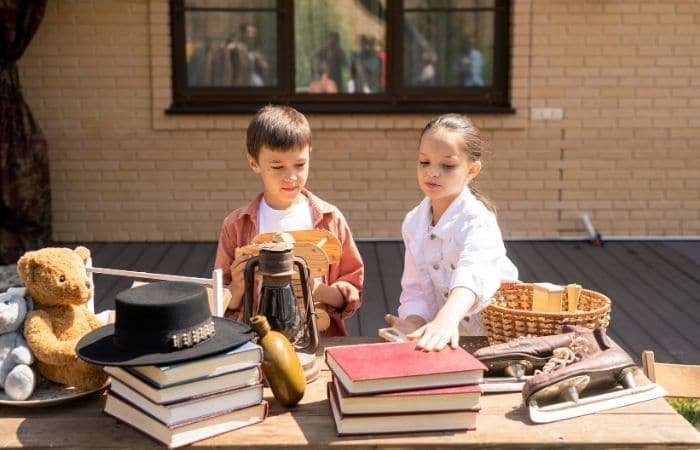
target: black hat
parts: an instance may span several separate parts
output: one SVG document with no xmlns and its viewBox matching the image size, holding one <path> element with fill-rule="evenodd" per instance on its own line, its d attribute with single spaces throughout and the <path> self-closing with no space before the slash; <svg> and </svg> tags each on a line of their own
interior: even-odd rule
<svg viewBox="0 0 700 450">
<path fill-rule="evenodd" d="M 84 336 L 77 344 L 76 350 L 79 357 L 94 364 L 111 366 L 159 365 L 174 363 L 199 358 L 232 349 L 250 340 L 254 334 L 249 326 L 236 321 L 211 316 L 208 299 L 205 287 L 194 283 L 165 281 L 147 284 L 122 291 L 115 297 L 115 322 L 96 329 Z"/>
</svg>

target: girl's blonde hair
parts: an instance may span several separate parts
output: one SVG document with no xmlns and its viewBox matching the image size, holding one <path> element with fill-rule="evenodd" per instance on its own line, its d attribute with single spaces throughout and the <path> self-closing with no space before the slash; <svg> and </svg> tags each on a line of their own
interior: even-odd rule
<svg viewBox="0 0 700 450">
<path fill-rule="evenodd" d="M 480 131 L 466 116 L 458 114 L 451 113 L 439 116 L 432 119 L 425 125 L 420 135 L 419 142 L 426 133 L 439 129 L 443 129 L 461 136 L 462 148 L 471 161 L 480 161 L 485 146 L 485 142 L 482 138 Z M 481 193 L 475 184 L 475 179 L 469 183 L 470 192 L 490 210 L 495 212 L 495 207 L 487 197 Z"/>
</svg>

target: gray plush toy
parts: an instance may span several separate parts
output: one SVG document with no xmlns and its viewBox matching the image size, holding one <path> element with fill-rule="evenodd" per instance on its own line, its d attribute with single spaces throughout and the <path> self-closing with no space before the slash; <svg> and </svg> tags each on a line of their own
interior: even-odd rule
<svg viewBox="0 0 700 450">
<path fill-rule="evenodd" d="M 12 400 L 27 400 L 34 391 L 36 383 L 36 377 L 31 365 L 34 361 L 33 355 L 22 334 L 24 320 L 27 314 L 32 308 L 32 301 L 30 297 L 25 295 L 26 288 L 11 288 L 0 294 L 0 388 L 4 389 L 8 398 Z"/>
</svg>

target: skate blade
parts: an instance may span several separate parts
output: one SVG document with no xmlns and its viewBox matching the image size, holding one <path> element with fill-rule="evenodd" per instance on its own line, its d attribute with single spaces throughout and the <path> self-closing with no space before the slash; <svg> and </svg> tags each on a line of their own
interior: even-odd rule
<svg viewBox="0 0 700 450">
<path fill-rule="evenodd" d="M 508 377 L 498 377 L 484 378 L 484 381 L 481 385 L 482 393 L 493 393 L 516 392 L 521 392 L 526 381 L 533 376 L 524 376 L 520 378 Z"/>
<path fill-rule="evenodd" d="M 580 398 L 578 402 L 567 401 L 539 406 L 536 399 L 530 400 L 528 405 L 531 420 L 536 423 L 547 423 L 594 413 L 666 396 L 667 392 L 660 385 L 650 383 L 632 388 L 620 388 L 606 393 Z"/>
</svg>

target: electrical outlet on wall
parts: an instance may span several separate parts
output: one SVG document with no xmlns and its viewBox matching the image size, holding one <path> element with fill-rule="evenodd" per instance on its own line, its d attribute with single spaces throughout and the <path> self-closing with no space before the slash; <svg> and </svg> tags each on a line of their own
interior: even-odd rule
<svg viewBox="0 0 700 450">
<path fill-rule="evenodd" d="M 531 114 L 530 118 L 534 121 L 557 121 L 563 119 L 563 108 L 548 108 L 542 107 L 540 108 L 531 108 Z"/>
</svg>

